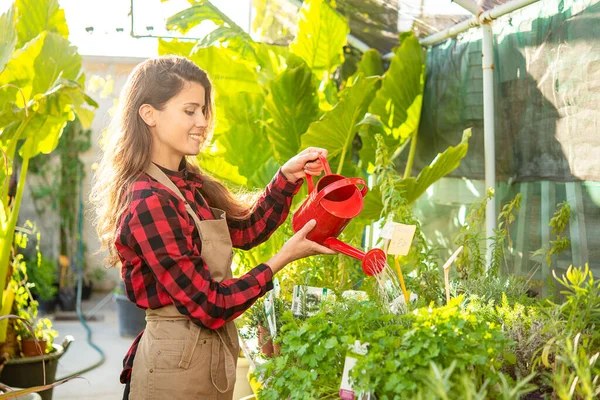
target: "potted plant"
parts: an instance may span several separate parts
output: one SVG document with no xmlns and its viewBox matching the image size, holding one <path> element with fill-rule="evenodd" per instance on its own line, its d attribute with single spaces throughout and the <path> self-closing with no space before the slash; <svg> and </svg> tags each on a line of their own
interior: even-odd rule
<svg viewBox="0 0 600 400">
<path fill-rule="evenodd" d="M 24 329 L 20 332 L 21 344 L 21 352 L 24 357 L 38 356 L 52 352 L 54 339 L 58 336 L 58 332 L 52 328 L 52 322 L 47 318 L 42 318 L 32 325 L 34 330 L 33 337 L 28 329 Z"/>
<path fill-rule="evenodd" d="M 269 330 L 266 316 L 264 308 L 264 297 L 256 301 L 253 306 L 246 311 L 243 318 L 245 322 L 245 325 L 250 331 L 249 337 L 253 337 L 258 339 L 258 347 L 261 353 L 266 357 L 271 357 L 274 351 L 273 344 Z"/>
<path fill-rule="evenodd" d="M 280 354 L 280 344 L 274 341 L 270 331 L 264 306 L 264 298 L 261 298 L 249 309 L 244 313 L 243 324 L 249 331 L 246 337 L 253 337 L 258 339 L 258 346 L 262 354 L 268 358 Z M 274 305 L 276 324 L 281 324 L 283 313 L 291 308 L 291 304 L 280 297 L 274 297 Z"/>
<path fill-rule="evenodd" d="M 94 287 L 94 282 L 101 282 L 106 276 L 106 270 L 100 266 L 90 270 L 84 266 L 84 272 L 82 292 L 82 300 L 86 300 L 90 298 Z"/>
<path fill-rule="evenodd" d="M 38 311 L 42 314 L 49 314 L 53 312 L 56 306 L 56 295 L 58 290 L 57 286 L 56 277 L 57 269 L 56 262 L 40 254 L 40 257 L 31 258 L 26 260 L 27 272 L 27 281 L 35 285 L 31 289 L 32 294 L 34 299 L 38 300 Z"/>
<path fill-rule="evenodd" d="M 144 310 L 139 308 L 126 297 L 125 292 L 125 286 L 123 281 L 121 280 L 113 292 L 113 296 L 117 304 L 117 310 L 119 321 L 119 333 L 121 337 L 135 337 L 146 327 L 145 314 Z"/>
</svg>

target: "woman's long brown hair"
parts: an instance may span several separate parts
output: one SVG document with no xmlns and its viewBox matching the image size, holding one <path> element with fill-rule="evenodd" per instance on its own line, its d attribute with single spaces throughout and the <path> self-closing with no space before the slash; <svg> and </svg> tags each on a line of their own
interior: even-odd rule
<svg viewBox="0 0 600 400">
<path fill-rule="evenodd" d="M 136 179 L 149 164 L 152 144 L 152 137 L 149 129 L 139 114 L 140 107 L 144 104 L 148 104 L 161 111 L 168 101 L 180 93 L 186 83 L 194 82 L 202 85 L 205 90 L 206 117 L 208 122 L 207 132 L 211 133 L 214 126 L 214 95 L 211 82 L 205 71 L 184 57 L 164 56 L 148 60 L 136 66 L 130 75 L 121 93 L 118 110 L 105 137 L 102 157 L 95 175 L 90 200 L 95 207 L 95 216 L 94 221 L 101 243 L 101 249 L 108 250 L 107 262 L 110 267 L 119 265 L 119 260 L 114 243 L 120 218 L 128 209 L 130 200 L 129 195 L 131 186 Z M 249 206 L 235 197 L 220 182 L 203 173 L 204 181 L 201 192 L 211 206 L 223 209 L 230 219 L 245 219 L 250 211 Z M 187 168 L 196 173 L 201 173 L 196 161 L 195 157 L 186 157 Z M 206 142 L 210 142 L 210 133 Z"/>
</svg>

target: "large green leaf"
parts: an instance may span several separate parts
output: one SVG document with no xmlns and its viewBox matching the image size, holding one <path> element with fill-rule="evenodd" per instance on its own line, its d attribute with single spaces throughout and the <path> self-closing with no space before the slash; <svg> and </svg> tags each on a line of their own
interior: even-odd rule
<svg viewBox="0 0 600 400">
<path fill-rule="evenodd" d="M 167 19 L 167 29 L 172 30 L 177 30 L 184 34 L 188 33 L 191 29 L 205 21 L 210 21 L 215 24 L 217 28 L 204 37 L 197 43 L 196 47 L 207 47 L 220 42 L 226 42 L 229 49 L 236 49 L 241 55 L 246 56 L 253 53 L 253 49 L 251 45 L 253 41 L 249 35 L 208 0 L 202 0 L 198 1 L 194 1 L 192 7 L 186 9 L 172 16 Z"/>
<path fill-rule="evenodd" d="M 375 186 L 368 192 L 364 199 L 364 204 L 363 209 L 360 214 L 357 218 L 369 221 L 375 221 L 380 219 L 382 210 L 383 209 L 382 198 L 380 190 L 378 186 Z"/>
<path fill-rule="evenodd" d="M 14 50 L 17 43 L 17 34 L 15 26 L 15 9 L 13 5 L 0 18 L 0 43 L 2 43 L 2 47 L 0 47 L 0 74 L 10 58 L 12 53 Z"/>
<path fill-rule="evenodd" d="M 373 98 L 379 78 L 374 77 L 366 78 L 359 76 L 352 86 L 346 88 L 342 91 L 340 101 L 332 110 L 328 112 L 318 121 L 311 124 L 306 134 L 301 137 L 302 148 L 313 146 L 326 148 L 329 153 L 330 162 L 335 158 L 341 158 L 338 162 L 338 171 L 343 164 L 343 160 L 350 154 L 352 142 L 357 132 L 357 124 L 362 120 L 369 105 Z"/>
<path fill-rule="evenodd" d="M 358 123 L 359 129 L 359 134 L 362 145 L 358 153 L 361 161 L 361 166 L 366 169 L 368 173 L 373 173 L 375 167 L 376 145 L 375 135 L 380 134 L 384 140 L 386 146 L 396 152 L 403 150 L 410 141 L 405 141 L 399 149 L 398 145 L 398 141 L 391 135 L 386 134 L 383 124 L 378 116 L 368 113 L 367 113 L 362 121 Z"/>
<path fill-rule="evenodd" d="M 84 93 L 82 88 L 77 82 L 59 79 L 54 87 L 43 94 L 37 94 L 28 104 L 30 111 L 30 116 L 19 139 L 26 139 L 26 145 L 30 152 L 30 157 L 34 157 L 40 153 L 48 154 L 55 149 L 65 124 L 74 119 L 76 114 L 81 117 L 82 123 L 91 124 L 90 113 L 93 118 L 92 109 L 98 107 L 97 103 Z M 15 144 L 15 138 L 12 138 L 13 146 L 9 150 L 11 154 Z"/>
<path fill-rule="evenodd" d="M 389 68 L 384 75 L 382 86 L 370 107 L 369 112 L 380 116 L 385 128 L 386 133 L 393 136 L 396 140 L 402 141 L 409 137 L 418 127 L 420 118 L 423 95 L 425 75 L 425 54 L 416 37 L 411 34 L 402 39 L 401 45 L 396 49 Z"/>
<path fill-rule="evenodd" d="M 358 63 L 356 75 L 361 74 L 367 77 L 372 76 L 379 76 L 383 75 L 385 71 L 383 67 L 382 59 L 380 53 L 375 49 L 369 49 L 363 54 L 360 62 Z"/>
<path fill-rule="evenodd" d="M 71 45 L 69 41 L 63 37 L 55 33 L 50 32 L 47 35 L 42 49 L 35 61 L 34 65 L 35 69 L 35 74 L 32 85 L 32 94 L 43 93 L 49 90 L 55 83 L 58 78 L 75 81 L 80 73 L 81 69 L 82 58 L 77 52 L 77 48 Z"/>
<path fill-rule="evenodd" d="M 468 149 L 468 140 L 471 136 L 471 128 L 464 131 L 461 142 L 455 147 L 450 147 L 443 152 L 438 154 L 431 164 L 423 169 L 416 178 L 413 177 L 404 179 L 400 182 L 399 189 L 403 191 L 408 203 L 412 203 L 418 199 L 427 189 L 430 186 L 441 178 L 450 173 L 460 165 L 460 161 L 466 156 Z"/>
<path fill-rule="evenodd" d="M 15 51 L 12 55 L 0 77 L 0 87 L 8 84 L 12 84 L 20 89 L 25 97 L 26 101 L 32 96 L 33 82 L 36 73 L 34 64 L 43 47 L 47 34 L 43 33 L 29 42 L 23 47 Z M 16 102 L 20 107 L 24 107 L 24 103 L 19 92 L 14 87 L 5 87 L 0 90 L 0 103 L 7 102 Z"/>
<path fill-rule="evenodd" d="M 63 10 L 59 7 L 58 0 L 16 0 L 17 18 L 18 48 L 21 47 L 44 31 L 56 33 L 68 39 L 69 31 Z"/>
<path fill-rule="evenodd" d="M 191 54 L 191 52 L 195 45 L 195 43 L 188 41 L 184 41 L 176 39 L 171 40 L 167 40 L 160 38 L 158 40 L 158 51 L 159 55 L 175 55 L 187 57 Z"/>
<path fill-rule="evenodd" d="M 224 159 L 223 154 L 215 154 L 215 152 L 211 151 L 215 146 L 211 146 L 211 150 L 202 153 L 198 158 L 199 164 L 203 171 L 220 180 L 236 186 L 245 186 L 248 180 L 239 174 L 237 167 L 230 164 Z"/>
<path fill-rule="evenodd" d="M 279 163 L 283 164 L 290 158 L 297 154 L 300 148 L 302 134 L 306 132 L 310 124 L 316 118 L 318 111 L 317 99 L 314 85 L 312 81 L 312 71 L 303 63 L 293 68 L 289 68 L 268 84 L 268 94 L 265 100 L 265 108 L 269 115 L 266 125 L 268 137 L 273 146 L 275 157 Z"/>
<path fill-rule="evenodd" d="M 273 156 L 272 147 L 265 134 L 261 122 L 264 100 L 263 95 L 242 92 L 231 96 L 224 96 L 220 99 L 224 104 L 225 113 L 218 118 L 228 119 L 229 130 L 223 133 L 216 139 L 226 150 L 224 157 L 229 164 L 237 166 L 240 174 L 249 180 L 260 166 Z"/>
<path fill-rule="evenodd" d="M 192 6 L 172 16 L 167 19 L 167 29 L 172 30 L 177 30 L 185 35 L 191 29 L 205 21 L 210 21 L 219 26 L 225 26 L 236 33 L 241 36 L 250 37 L 247 33 L 208 0 L 199 0 L 194 2 Z"/>
<path fill-rule="evenodd" d="M 344 17 L 337 13 L 325 0 L 307 0 L 302 5 L 298 27 L 298 35 L 290 45 L 291 51 L 305 60 L 310 68 L 317 74 L 320 81 L 323 77 L 323 72 L 331 73 L 343 62 L 343 47 L 347 42 L 347 36 L 349 32 L 349 27 Z"/>
<path fill-rule="evenodd" d="M 277 162 L 273 156 L 261 165 L 256 168 L 256 170 L 248 180 L 247 187 L 250 189 L 261 189 L 265 187 L 273 178 L 281 166 L 280 162 Z"/>
<path fill-rule="evenodd" d="M 259 84 L 256 69 L 251 67 L 244 59 L 231 50 L 224 48 L 209 47 L 207 48 L 197 48 L 195 52 L 190 55 L 190 59 L 194 62 L 201 68 L 207 71 L 217 91 L 217 95 L 222 94 L 230 95 L 239 92 L 262 93 L 262 88 Z"/>
<path fill-rule="evenodd" d="M 264 43 L 254 43 L 253 45 L 256 58 L 258 73 L 259 84 L 263 86 L 280 74 L 285 70 L 288 63 L 288 58 L 292 57 L 287 47 L 271 45 Z"/>
<path fill-rule="evenodd" d="M 23 158 L 23 149 L 29 147 L 30 151 L 29 156 L 32 158 L 41 153 L 48 154 L 54 150 L 57 145 L 62 132 L 68 121 L 73 120 L 75 116 L 71 111 L 58 116 L 47 114 L 35 114 L 25 129 L 25 134 L 26 140 L 21 149 L 21 155 Z"/>
</svg>

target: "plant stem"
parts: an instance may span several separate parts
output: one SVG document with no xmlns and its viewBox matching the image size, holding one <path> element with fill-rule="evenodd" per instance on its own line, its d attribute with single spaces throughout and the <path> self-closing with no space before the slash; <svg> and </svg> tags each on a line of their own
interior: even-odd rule
<svg viewBox="0 0 600 400">
<path fill-rule="evenodd" d="M 17 223 L 20 205 L 25 184 L 25 180 L 29 163 L 29 147 L 24 148 L 23 161 L 16 194 L 6 229 L 4 235 L 0 256 L 0 290 L 4 291 L 6 284 L 6 278 L 13 240 L 15 232 L 16 223 Z M 22 122 L 14 138 L 18 138 L 29 121 L 29 118 Z M 2 306 L 0 297 L 0 308 Z"/>
<path fill-rule="evenodd" d="M 397 148 L 389 159 L 390 162 L 393 162 L 396 158 L 400 156 L 408 145 L 408 144 L 412 142 L 412 136 L 410 137 L 408 137 L 402 145 Z"/>
<path fill-rule="evenodd" d="M 412 142 L 411 140 L 411 145 L 405 170 L 404 174 L 403 179 L 406 179 L 410 177 L 410 175 L 412 168 L 416 151 L 417 139 L 418 134 L 418 130 L 416 129 L 411 136 Z"/>
<path fill-rule="evenodd" d="M 338 166 L 338 168 L 336 172 L 339 176 L 341 174 L 345 158 L 346 149 L 346 145 L 345 145 L 342 152 L 340 162 Z"/>
</svg>

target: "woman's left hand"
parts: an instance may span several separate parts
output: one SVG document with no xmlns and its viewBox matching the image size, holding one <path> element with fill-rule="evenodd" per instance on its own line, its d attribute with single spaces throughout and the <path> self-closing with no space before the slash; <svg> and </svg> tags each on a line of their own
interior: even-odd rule
<svg viewBox="0 0 600 400">
<path fill-rule="evenodd" d="M 326 149 L 314 147 L 309 147 L 293 157 L 282 166 L 281 170 L 284 176 L 291 182 L 295 182 L 299 179 L 303 178 L 307 175 L 320 175 L 324 168 L 323 164 L 319 159 L 319 154 L 320 154 L 327 158 L 328 152 Z"/>
</svg>

